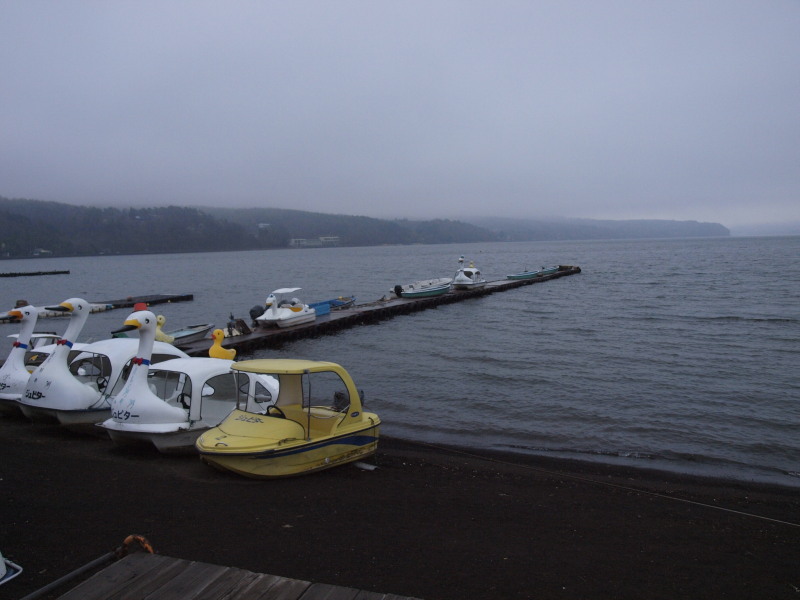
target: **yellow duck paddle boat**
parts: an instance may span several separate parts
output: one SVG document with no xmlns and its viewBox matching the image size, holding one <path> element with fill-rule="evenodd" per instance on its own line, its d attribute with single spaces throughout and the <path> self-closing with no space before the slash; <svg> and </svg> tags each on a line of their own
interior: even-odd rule
<svg viewBox="0 0 800 600">
<path fill-rule="evenodd" d="M 261 359 L 234 363 L 231 368 L 240 378 L 239 389 L 240 397 L 236 408 L 218 425 L 199 435 L 195 445 L 203 461 L 213 466 L 253 478 L 275 478 L 304 474 L 359 460 L 374 453 L 378 443 L 380 420 L 376 414 L 362 411 L 362 400 L 351 377 L 344 368 L 335 363 L 292 359 Z M 248 399 L 263 393 L 249 373 L 269 375 L 278 380 L 278 395 L 264 412 L 248 412 L 237 407 L 247 405 Z"/>
</svg>

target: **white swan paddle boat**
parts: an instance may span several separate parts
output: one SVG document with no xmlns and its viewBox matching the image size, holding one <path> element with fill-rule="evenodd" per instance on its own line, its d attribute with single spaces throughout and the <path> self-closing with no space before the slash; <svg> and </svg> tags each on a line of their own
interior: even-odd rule
<svg viewBox="0 0 800 600">
<path fill-rule="evenodd" d="M 275 326 L 283 328 L 314 321 L 316 317 L 316 310 L 294 297 L 290 299 L 285 297 L 300 290 L 302 288 L 281 288 L 272 292 L 266 299 L 266 309 L 261 316 L 257 317 L 255 321 L 263 326 Z"/>
<path fill-rule="evenodd" d="M 72 429 L 95 432 L 94 424 L 110 417 L 109 390 L 113 389 L 118 379 L 125 377 L 137 352 L 139 340 L 132 338 L 113 338 L 82 345 L 79 350 L 66 357 L 63 350 L 67 345 L 58 343 L 55 350 L 31 375 L 23 398 L 19 401 L 22 412 L 31 420 L 57 422 Z M 153 361 L 158 362 L 174 358 L 187 358 L 187 354 L 169 344 L 157 342 L 153 350 Z"/>
<path fill-rule="evenodd" d="M 203 461 L 215 467 L 253 478 L 278 478 L 309 473 L 362 459 L 376 452 L 381 421 L 375 413 L 363 411 L 362 400 L 353 380 L 344 368 L 335 363 L 292 359 L 260 359 L 233 363 L 232 368 L 242 379 L 239 391 L 243 396 L 239 405 L 219 425 L 208 430 L 197 438 L 196 447 Z M 255 394 L 256 380 L 249 378 L 253 374 L 268 375 L 278 379 L 278 395 L 268 407 L 265 414 L 245 409 L 250 397 Z"/>
<path fill-rule="evenodd" d="M 18 400 L 19 407 L 25 416 L 33 420 L 57 421 L 48 404 L 52 401 L 56 402 L 63 392 L 74 393 L 83 398 L 93 395 L 90 390 L 71 375 L 68 368 L 68 359 L 71 352 L 90 312 L 90 304 L 82 298 L 71 298 L 54 307 L 48 307 L 43 310 L 69 313 L 69 320 L 66 330 L 47 357 L 31 374 L 25 387 L 25 391 Z"/>
<path fill-rule="evenodd" d="M 96 433 L 93 425 L 108 418 L 111 410 L 110 391 L 114 389 L 119 382 L 124 382 L 128 377 L 135 359 L 138 355 L 139 340 L 134 338 L 112 338 L 87 344 L 70 362 L 69 371 L 79 381 L 98 391 L 93 404 L 82 406 L 77 404 L 56 407 L 53 412 L 61 424 L 76 429 L 84 429 Z M 151 359 L 152 365 L 178 358 L 189 358 L 186 353 L 172 345 L 165 342 L 154 342 Z"/>
<path fill-rule="evenodd" d="M 443 277 L 417 281 L 413 283 L 405 285 L 396 285 L 390 292 L 389 297 L 402 298 L 418 298 L 442 295 L 450 291 L 451 288 L 452 278 Z"/>
<path fill-rule="evenodd" d="M 32 338 L 38 315 L 38 308 L 29 305 L 10 310 L 8 314 L 20 322 L 22 326 L 13 343 L 11 351 L 0 369 L 0 413 L 7 414 L 20 414 L 18 402 L 20 398 L 25 391 L 30 375 L 26 362 L 26 356 L 32 345 Z"/>
<path fill-rule="evenodd" d="M 464 266 L 464 256 L 461 256 L 458 261 L 459 267 L 452 281 L 453 288 L 459 290 L 483 288 L 488 282 L 483 278 L 479 269 L 475 267 L 474 263 L 471 260 L 469 266 Z"/>
<path fill-rule="evenodd" d="M 131 375 L 120 390 L 112 392 L 112 417 L 99 424 L 117 445 L 151 445 L 163 453 L 195 453 L 195 440 L 201 433 L 218 424 L 237 406 L 237 378 L 231 371 L 232 360 L 213 358 L 195 357 L 169 360 Z M 257 413 L 264 413 L 268 404 L 273 402 L 278 393 L 277 381 L 267 376 L 258 375 L 254 395 L 248 398 L 247 410 Z"/>
<path fill-rule="evenodd" d="M 150 365 L 151 357 L 158 344 L 155 340 L 158 321 L 154 314 L 147 310 L 139 310 L 129 315 L 119 332 L 138 330 L 137 358 L 133 362 L 132 370 L 125 381 L 120 380 L 110 394 L 111 409 L 110 418 L 99 424 L 117 445 L 151 444 L 163 453 L 194 452 L 195 439 L 202 432 L 217 424 L 235 408 L 237 400 L 237 378 L 231 371 L 232 360 L 216 358 L 178 358 Z M 246 405 L 253 411 L 266 411 L 266 405 L 277 396 L 277 380 L 264 376 L 258 376 L 253 395 Z"/>
</svg>

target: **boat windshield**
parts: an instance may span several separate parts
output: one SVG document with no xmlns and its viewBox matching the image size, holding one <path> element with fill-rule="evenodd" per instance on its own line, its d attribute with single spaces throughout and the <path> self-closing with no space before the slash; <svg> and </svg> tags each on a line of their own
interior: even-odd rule
<svg viewBox="0 0 800 600">
<path fill-rule="evenodd" d="M 99 354 L 82 352 L 77 358 L 70 363 L 69 370 L 78 380 L 95 388 L 99 391 L 103 391 L 107 387 L 112 371 L 112 366 L 109 357 L 103 354 Z"/>
<path fill-rule="evenodd" d="M 182 406 L 184 408 L 189 408 L 192 392 L 192 384 L 191 380 L 185 373 L 174 371 L 160 371 L 152 370 L 148 372 L 147 378 L 148 386 L 155 395 L 169 403 Z"/>
<path fill-rule="evenodd" d="M 112 390 L 110 391 L 109 395 L 113 396 L 121 392 L 132 370 L 133 364 L 133 359 L 130 359 L 121 370 L 120 374 L 117 378 Z M 175 355 L 165 354 L 153 354 L 151 357 L 151 366 L 167 360 L 174 359 Z"/>
<path fill-rule="evenodd" d="M 265 375 L 236 372 L 234 376 L 237 382 L 237 392 L 236 405 L 238 409 L 261 413 L 266 413 L 268 406 L 274 403 L 276 399 L 266 384 Z M 278 381 L 276 377 L 274 381 Z"/>
<path fill-rule="evenodd" d="M 322 407 L 329 408 L 336 412 L 346 412 L 350 404 L 350 400 L 347 386 L 337 373 L 329 371 L 310 373 L 303 376 L 304 391 L 302 404 L 303 408 L 314 407 Z"/>
<path fill-rule="evenodd" d="M 229 372 L 209 378 L 203 385 L 201 399 L 200 415 L 202 419 L 211 422 L 219 422 L 236 406 L 237 398 L 237 393 L 236 376 L 231 372 Z"/>
</svg>

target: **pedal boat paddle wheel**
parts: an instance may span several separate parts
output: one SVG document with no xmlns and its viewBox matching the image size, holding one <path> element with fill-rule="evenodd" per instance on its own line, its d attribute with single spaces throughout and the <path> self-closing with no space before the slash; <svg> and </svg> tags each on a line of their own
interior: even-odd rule
<svg viewBox="0 0 800 600">
<path fill-rule="evenodd" d="M 335 363 L 287 359 L 262 359 L 234 363 L 231 368 L 241 377 L 239 406 L 245 407 L 256 392 L 252 374 L 268 375 L 278 380 L 278 394 L 262 413 L 235 408 L 217 427 L 210 429 L 197 438 L 196 448 L 204 462 L 218 468 L 254 478 L 276 478 L 306 474 L 362 459 L 376 452 L 381 422 L 377 414 L 363 411 L 362 399 L 351 377 L 343 367 Z"/>
</svg>

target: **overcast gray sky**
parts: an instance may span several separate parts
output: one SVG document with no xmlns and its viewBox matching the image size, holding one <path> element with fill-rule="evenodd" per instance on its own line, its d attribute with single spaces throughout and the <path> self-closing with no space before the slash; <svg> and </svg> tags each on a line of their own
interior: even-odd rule
<svg viewBox="0 0 800 600">
<path fill-rule="evenodd" d="M 800 221 L 800 0 L 401 0 L 216 1 L 0 0 L 0 195 L 82 204 L 124 206 L 194 205 L 265 206 L 378 217 L 451 218 L 486 215 L 520 217 L 663 218 L 738 224 Z"/>
</svg>

